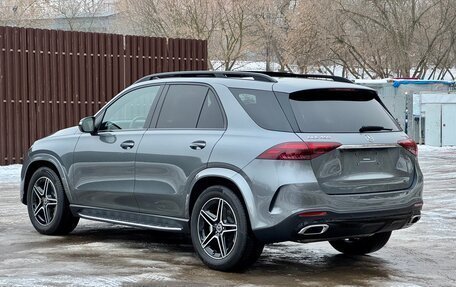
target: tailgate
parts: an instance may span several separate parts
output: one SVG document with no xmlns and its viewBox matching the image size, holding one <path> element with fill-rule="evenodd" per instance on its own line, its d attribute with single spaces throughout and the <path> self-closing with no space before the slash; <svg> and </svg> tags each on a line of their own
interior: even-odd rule
<svg viewBox="0 0 456 287">
<path fill-rule="evenodd" d="M 312 166 L 316 177 L 322 190 L 329 194 L 348 194 L 392 191 L 406 189 L 412 185 L 415 173 L 414 162 L 412 155 L 406 150 L 398 145 L 359 146 L 343 145 L 341 147 L 317 158 L 312 161 Z"/>
</svg>

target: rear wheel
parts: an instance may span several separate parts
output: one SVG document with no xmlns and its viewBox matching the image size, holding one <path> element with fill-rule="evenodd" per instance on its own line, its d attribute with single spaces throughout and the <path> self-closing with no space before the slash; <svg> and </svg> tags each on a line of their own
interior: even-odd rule
<svg viewBox="0 0 456 287">
<path fill-rule="evenodd" d="M 361 255 L 371 253 L 379 250 L 386 245 L 391 235 L 391 232 L 386 232 L 382 233 L 378 233 L 368 237 L 352 238 L 342 239 L 328 242 L 337 250 L 345 254 L 352 255 Z"/>
<path fill-rule="evenodd" d="M 79 217 L 74 217 L 71 212 L 69 207 L 69 203 L 66 197 L 61 180 L 53 170 L 46 167 L 41 167 L 32 176 L 28 185 L 27 198 L 28 214 L 34 228 L 40 233 L 50 235 L 61 235 L 66 234 L 74 230 L 79 221 Z"/>
<path fill-rule="evenodd" d="M 247 215 L 240 200 L 233 191 L 226 187 L 222 186 L 213 186 L 206 189 L 198 198 L 193 209 L 191 219 L 191 234 L 193 245 L 197 254 L 207 266 L 213 269 L 224 271 L 242 270 L 253 264 L 261 254 L 264 245 L 255 239 L 250 230 Z"/>
</svg>

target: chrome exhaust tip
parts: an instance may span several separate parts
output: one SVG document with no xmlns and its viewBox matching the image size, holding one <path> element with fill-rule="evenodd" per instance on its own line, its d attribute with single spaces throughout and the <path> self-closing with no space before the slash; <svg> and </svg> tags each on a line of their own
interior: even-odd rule
<svg viewBox="0 0 456 287">
<path fill-rule="evenodd" d="M 415 215 L 411 217 L 404 226 L 403 228 L 407 228 L 411 226 L 419 221 L 421 217 L 421 215 Z"/>
<path fill-rule="evenodd" d="M 416 215 L 412 216 L 409 222 L 410 225 L 416 223 L 420 220 L 421 216 L 419 215 Z"/>
<path fill-rule="evenodd" d="M 298 234 L 303 235 L 319 235 L 325 233 L 329 228 L 330 227 L 326 224 L 316 224 L 314 225 L 310 225 L 303 228 L 298 232 Z"/>
</svg>

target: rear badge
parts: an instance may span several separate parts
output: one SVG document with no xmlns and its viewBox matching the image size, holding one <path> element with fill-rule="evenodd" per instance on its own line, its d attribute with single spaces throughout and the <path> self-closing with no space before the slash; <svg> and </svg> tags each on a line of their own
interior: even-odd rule
<svg viewBox="0 0 456 287">
<path fill-rule="evenodd" d="M 370 135 L 366 135 L 368 134 L 364 135 L 364 136 L 368 142 L 372 142 L 370 143 L 374 142 L 374 138 Z"/>
<path fill-rule="evenodd" d="M 329 140 L 333 138 L 330 136 L 326 136 L 322 135 L 324 136 L 307 136 L 307 139 L 312 140 Z"/>
</svg>

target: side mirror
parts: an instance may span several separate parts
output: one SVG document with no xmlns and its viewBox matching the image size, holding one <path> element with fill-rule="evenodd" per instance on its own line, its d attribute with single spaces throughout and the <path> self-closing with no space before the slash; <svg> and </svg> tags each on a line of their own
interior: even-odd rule
<svg viewBox="0 0 456 287">
<path fill-rule="evenodd" d="M 87 117 L 86 117 L 80 120 L 79 124 L 79 128 L 81 132 L 87 133 L 91 133 L 91 134 L 95 132 L 95 117 L 91 116 Z"/>
</svg>

